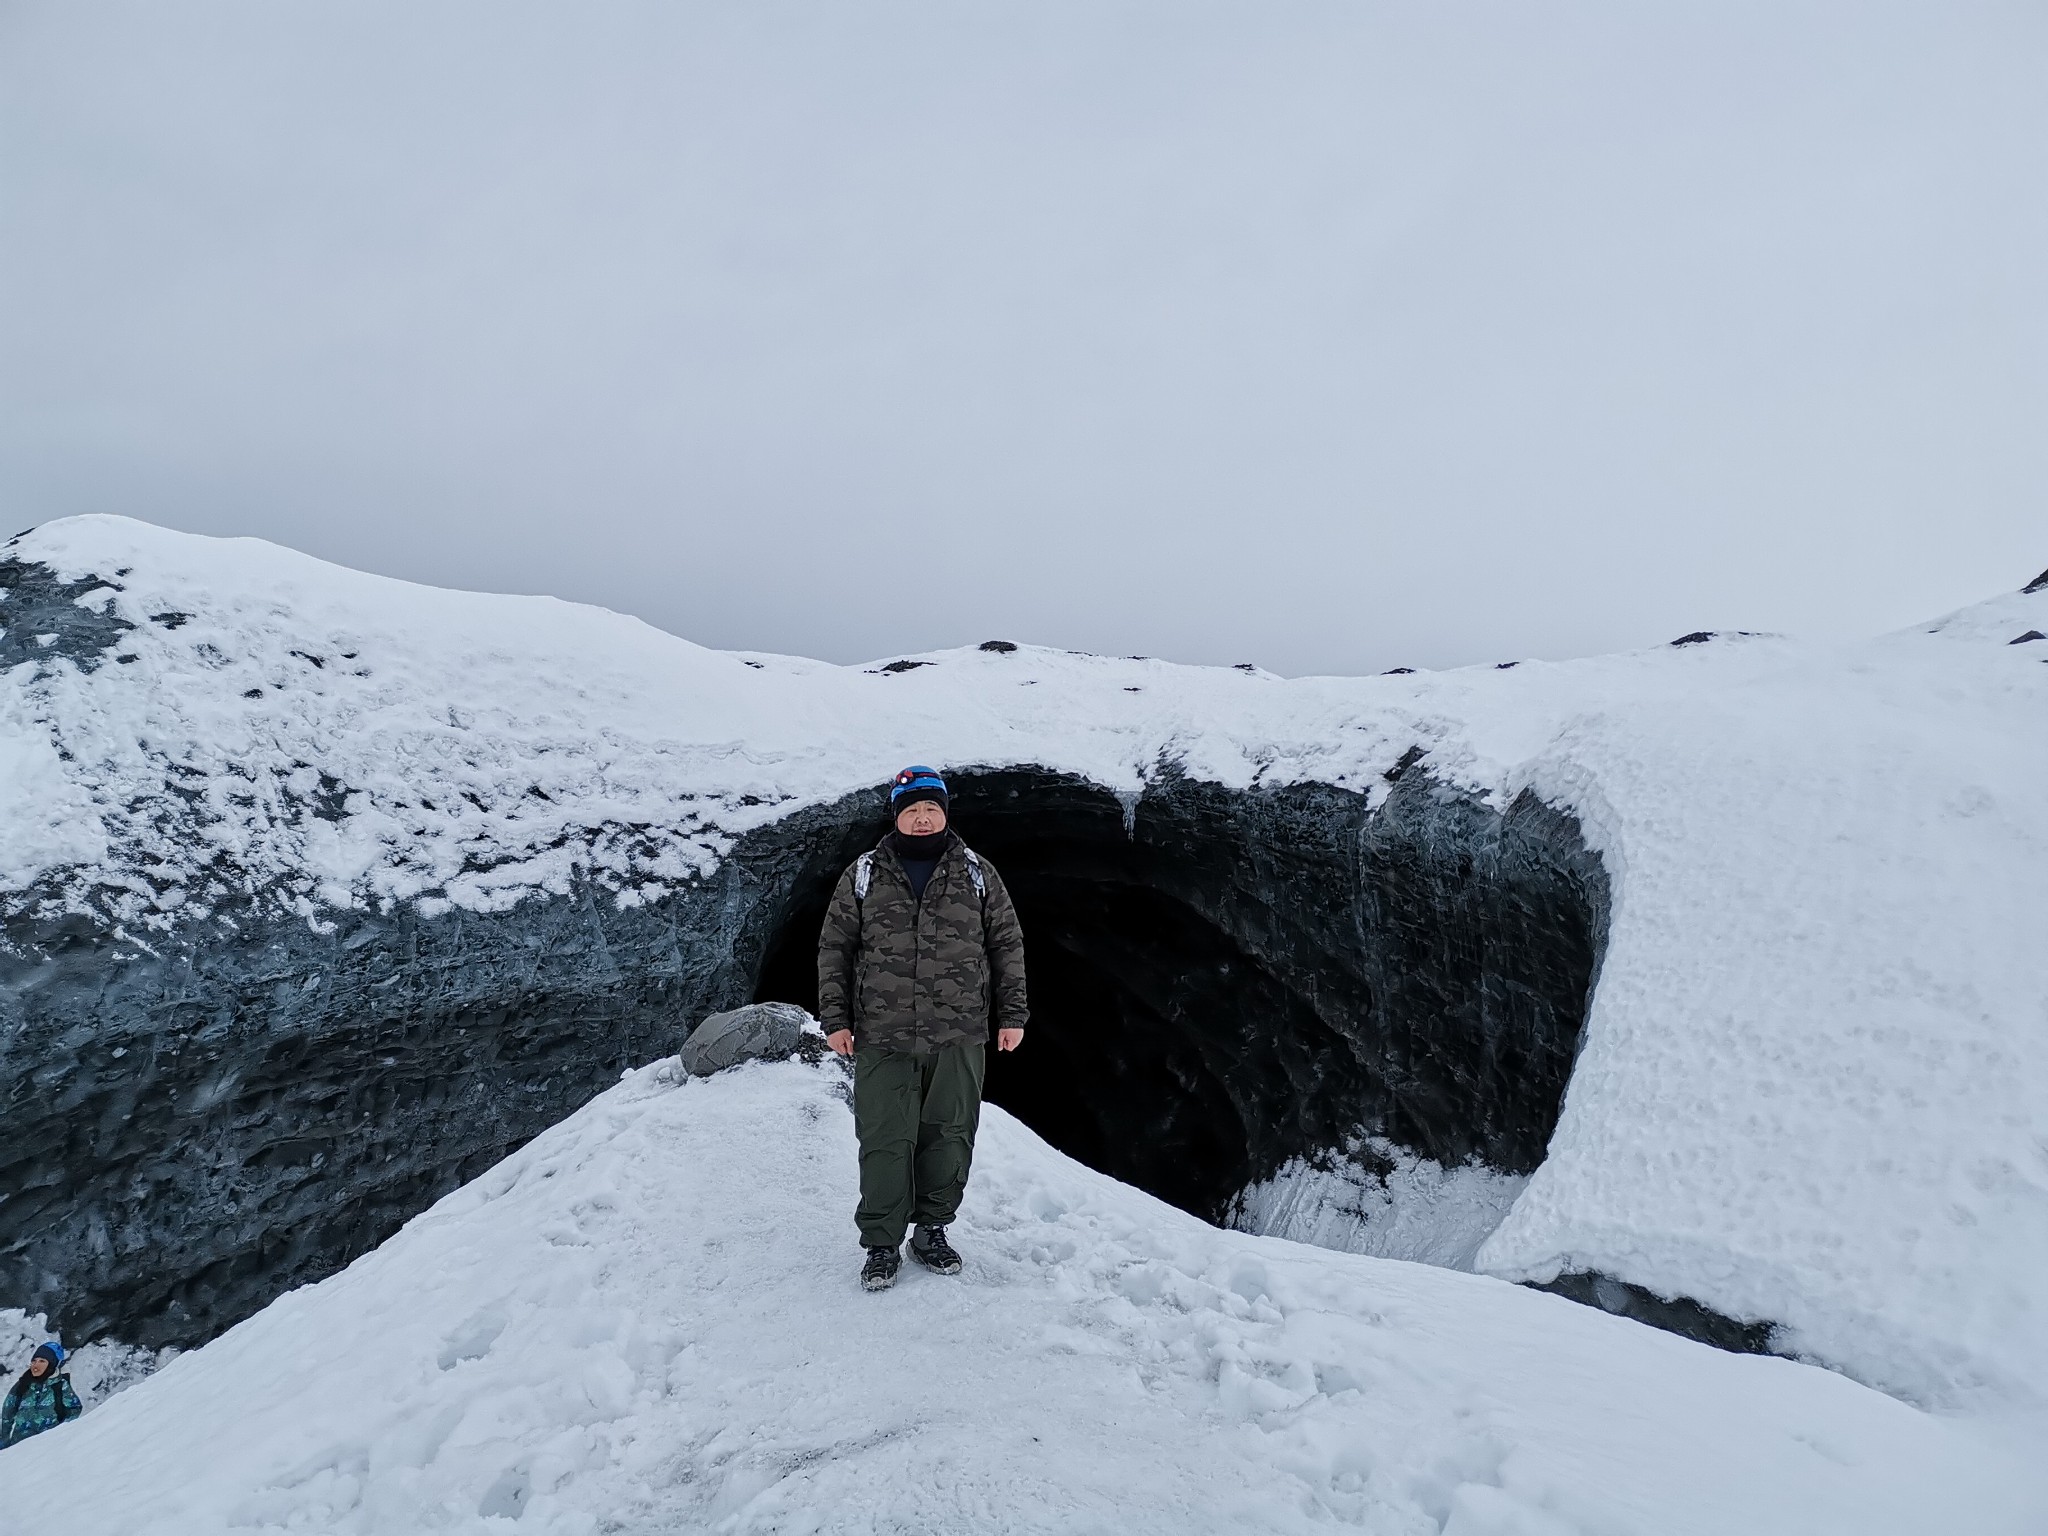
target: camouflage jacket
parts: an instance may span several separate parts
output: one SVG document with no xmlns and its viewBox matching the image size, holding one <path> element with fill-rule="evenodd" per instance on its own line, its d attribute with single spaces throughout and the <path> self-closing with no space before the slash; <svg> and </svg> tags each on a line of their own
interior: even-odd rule
<svg viewBox="0 0 2048 1536">
<path fill-rule="evenodd" d="M 887 838 L 867 856 L 868 879 L 864 898 L 856 889 L 862 861 L 856 861 L 840 878 L 823 923 L 819 951 L 819 1017 L 827 1034 L 850 1027 L 859 1045 L 922 1053 L 956 1041 L 987 1041 L 991 1028 L 1023 1028 L 1027 1017 L 1023 939 L 1014 906 L 995 868 L 971 853 L 957 834 L 952 833 L 919 901 Z"/>
</svg>

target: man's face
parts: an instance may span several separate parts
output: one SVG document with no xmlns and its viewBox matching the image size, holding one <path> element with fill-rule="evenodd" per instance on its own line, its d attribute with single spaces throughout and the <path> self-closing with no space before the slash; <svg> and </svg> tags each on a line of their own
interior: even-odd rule
<svg viewBox="0 0 2048 1536">
<path fill-rule="evenodd" d="M 896 830 L 908 836 L 927 836 L 943 830 L 947 822 L 946 811 L 934 800 L 920 800 L 902 809 L 896 817 Z"/>
</svg>

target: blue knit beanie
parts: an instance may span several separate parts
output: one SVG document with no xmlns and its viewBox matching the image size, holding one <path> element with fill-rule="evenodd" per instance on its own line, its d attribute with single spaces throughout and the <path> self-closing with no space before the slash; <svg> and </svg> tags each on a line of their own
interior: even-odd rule
<svg viewBox="0 0 2048 1536">
<path fill-rule="evenodd" d="M 913 765 L 898 771 L 892 782 L 890 800 L 892 816 L 915 802 L 927 800 L 934 801 L 943 809 L 949 809 L 949 797 L 945 781 L 935 769 L 921 765 Z"/>
</svg>

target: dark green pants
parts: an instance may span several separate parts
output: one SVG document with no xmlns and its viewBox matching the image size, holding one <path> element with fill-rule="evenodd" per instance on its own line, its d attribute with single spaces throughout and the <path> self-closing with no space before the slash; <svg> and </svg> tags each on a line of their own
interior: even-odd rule
<svg viewBox="0 0 2048 1536">
<path fill-rule="evenodd" d="M 855 1055 L 854 1112 L 859 1151 L 860 1201 L 856 1217 L 864 1247 L 900 1246 L 909 1223 L 945 1225 L 954 1218 L 967 1182 L 978 1123 L 985 1066 L 985 1045 L 975 1040 L 943 1046 L 930 1053 L 907 1053 L 875 1047 L 860 1048 Z"/>
</svg>

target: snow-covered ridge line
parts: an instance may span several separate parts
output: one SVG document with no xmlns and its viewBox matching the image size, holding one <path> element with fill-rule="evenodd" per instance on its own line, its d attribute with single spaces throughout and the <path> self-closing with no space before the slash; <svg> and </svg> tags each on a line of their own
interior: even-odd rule
<svg viewBox="0 0 2048 1536">
<path fill-rule="evenodd" d="M 2048 962 L 2038 914 L 2048 910 L 2048 641 L 2048 587 L 2034 587 L 1862 645 L 1826 648 L 1761 636 L 1572 662 L 1378 678 L 1297 680 L 1038 650 L 941 652 L 902 672 L 708 651 L 614 614 L 553 601 L 437 591 L 342 570 L 256 541 L 194 539 L 114 518 L 46 524 L 0 551 L 44 586 L 32 605 L 11 587 L 0 649 L 0 913 L 98 917 L 142 934 L 245 902 L 289 902 L 310 923 L 346 907 L 495 910 L 586 882 L 626 905 L 704 877 L 739 835 L 879 781 L 898 763 L 1041 764 L 1128 794 L 1162 763 L 1229 787 L 1316 780 L 1379 793 L 1385 773 L 1418 748 L 1439 778 L 1502 802 L 1525 788 L 1577 815 L 1614 884 L 1609 947 L 1550 1156 L 1474 1260 L 1481 1271 L 1539 1283 L 1583 1269 L 1783 1327 L 1791 1347 L 1920 1402 L 2030 1396 L 2048 1379 L 2048 1321 L 2037 1295 L 2048 1257 Z"/>
<path fill-rule="evenodd" d="M 792 810 L 879 783 L 906 757 L 995 766 L 1036 762 L 1133 794 L 1163 762 L 1226 785 L 1317 780 L 1366 786 L 1417 745 L 1440 777 L 1491 794 L 1575 705 L 1567 670 L 1530 663 L 1511 672 L 1300 680 L 1027 648 L 934 653 L 903 672 L 709 651 L 613 613 L 552 600 L 444 591 L 345 570 L 259 541 L 203 539 L 97 516 L 44 525 L 0 550 L 45 580 L 8 598 L 36 609 L 11 621 L 5 712 L 16 796 L 0 849 L 0 897 L 47 912 L 94 911 L 139 933 L 251 901 L 282 904 L 317 923 L 321 910 L 408 902 L 489 912 L 587 879 L 626 905 L 708 873 L 739 835 Z M 1756 666 L 1750 646 L 1698 647 L 1670 658 L 1688 669 Z M 1459 719 L 1475 700 L 1492 700 L 1484 739 Z M 46 615 L 67 605 L 81 622 L 61 626 Z"/>
</svg>

